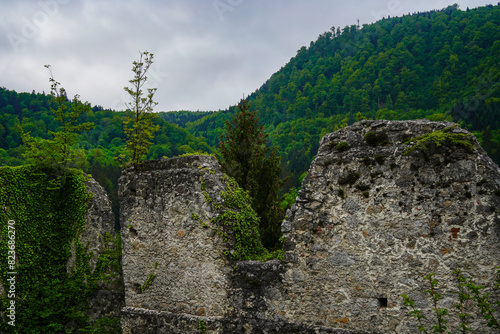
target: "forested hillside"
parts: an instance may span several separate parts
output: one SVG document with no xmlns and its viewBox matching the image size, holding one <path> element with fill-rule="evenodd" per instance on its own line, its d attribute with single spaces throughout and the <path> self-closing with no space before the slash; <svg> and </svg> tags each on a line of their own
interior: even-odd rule
<svg viewBox="0 0 500 334">
<path fill-rule="evenodd" d="M 43 93 L 19 93 L 0 87 L 0 165 L 14 166 L 23 164 L 23 154 L 25 150 L 21 137 L 22 131 L 31 133 L 33 137 L 50 138 L 48 131 L 57 131 L 60 126 L 50 109 L 58 109 L 53 96 Z M 79 123 L 92 122 L 96 125 L 93 130 L 80 133 L 78 143 L 79 148 L 85 150 L 86 156 L 86 161 L 83 166 L 84 171 L 91 173 L 94 178 L 106 188 L 112 200 L 116 197 L 117 180 L 121 172 L 120 163 L 118 157 L 125 144 L 125 135 L 123 129 L 123 112 L 105 110 L 101 107 L 96 106 L 79 118 Z M 170 157 L 186 153 L 199 151 L 210 153 L 214 150 L 206 143 L 205 139 L 194 136 L 177 125 L 166 122 L 161 117 L 157 117 L 154 122 L 159 125 L 161 129 L 157 132 L 148 155 L 148 159 L 158 159 L 165 156 Z M 119 204 L 114 200 L 115 205 Z"/>
<path fill-rule="evenodd" d="M 214 113 L 213 111 L 203 112 L 181 111 L 173 111 L 169 112 L 161 112 L 157 115 L 164 120 L 170 123 L 178 125 L 184 128 L 188 122 L 193 122 L 206 116 Z"/>
<path fill-rule="evenodd" d="M 284 190 L 299 186 L 299 177 L 306 171 L 318 148 L 321 136 L 363 118 L 397 120 L 427 118 L 431 120 L 452 120 L 474 132 L 493 159 L 500 164 L 500 5 L 461 10 L 455 5 L 441 10 L 383 19 L 373 24 L 358 26 L 335 27 L 321 35 L 307 47 L 300 48 L 295 56 L 248 98 L 251 110 L 256 110 L 268 135 L 268 146 L 276 146 L 282 159 L 284 175 L 289 177 Z M 56 107 L 52 96 L 38 93 L 18 93 L 0 87 L 0 165 L 19 165 L 23 163 L 23 149 L 20 130 L 42 138 L 47 137 L 48 130 L 55 131 L 58 125 L 49 109 Z M 160 127 L 148 156 L 150 159 L 173 156 L 193 151 L 214 152 L 225 129 L 224 121 L 230 120 L 237 107 L 232 107 L 227 110 L 205 113 L 183 111 L 159 114 L 155 121 Z M 107 110 L 97 106 L 82 116 L 80 122 L 95 122 L 95 129 L 79 135 L 79 147 L 87 152 L 86 169 L 109 190 L 115 187 L 120 168 L 116 157 L 124 144 L 123 113 Z"/>
<path fill-rule="evenodd" d="M 316 152 L 322 135 L 363 118 L 398 120 L 426 118 L 433 120 L 451 120 L 459 122 L 477 135 L 492 158 L 499 164 L 500 160 L 499 142 L 500 138 L 500 5 L 463 10 L 451 6 L 442 10 L 384 19 L 369 25 L 334 28 L 322 34 L 308 47 L 302 47 L 294 57 L 249 97 L 252 109 L 257 111 L 269 135 L 270 143 L 277 146 L 286 172 L 297 186 L 297 177 L 305 171 Z M 216 146 L 223 129 L 223 123 L 235 110 L 230 109 L 187 124 L 187 129 L 195 135 L 204 136 L 210 145 Z"/>
</svg>

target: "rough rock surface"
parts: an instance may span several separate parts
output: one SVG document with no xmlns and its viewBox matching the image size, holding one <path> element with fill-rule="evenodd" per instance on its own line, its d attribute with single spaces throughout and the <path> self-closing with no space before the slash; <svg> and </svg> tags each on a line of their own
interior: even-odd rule
<svg viewBox="0 0 500 334">
<path fill-rule="evenodd" d="M 314 323 L 387 333 L 417 333 L 414 320 L 407 315 L 409 310 L 402 305 L 401 294 L 409 294 L 431 319 L 430 300 L 422 293 L 429 288 L 422 278 L 429 273 L 436 273 L 440 288 L 452 289 L 455 285 L 451 272 L 461 268 L 466 276 L 477 278 L 480 283 L 493 286 L 495 267 L 500 265 L 500 197 L 495 192 L 500 186 L 500 171 L 473 138 L 477 150 L 471 153 L 461 147 L 431 146 L 425 151 L 402 155 L 406 147 L 403 143 L 407 140 L 454 124 L 423 121 L 363 121 L 333 133 L 326 135 L 304 181 L 296 203 L 288 213 L 281 229 L 287 239 L 285 258 L 291 265 L 285 275 L 285 284 L 294 298 L 285 299 L 287 317 L 301 323 Z M 383 145 L 371 146 L 364 139 L 369 130 L 381 138 L 387 136 L 388 142 Z M 451 296 L 445 292 L 442 306 L 454 313 Z M 473 332 L 479 333 L 480 319 L 474 319 Z M 340 142 L 347 142 L 349 148 L 343 151 L 336 148 Z M 455 128 L 454 133 L 466 133 L 463 129 Z"/>
<path fill-rule="evenodd" d="M 137 173 L 132 169 L 125 170 L 120 179 L 121 217 L 121 230 L 123 241 L 123 268 L 126 297 L 126 306 L 147 309 L 204 316 L 222 316 L 230 306 L 227 296 L 229 284 L 229 277 L 232 270 L 223 254 L 227 247 L 221 236 L 208 227 L 212 225 L 210 221 L 214 214 L 211 203 L 206 200 L 202 188 L 203 181 L 207 193 L 215 202 L 223 202 L 219 193 L 225 189 L 220 168 L 214 158 L 207 156 L 187 156 L 187 157 L 145 162 L 141 171 Z M 151 284 L 146 283 L 151 276 Z"/>
<path fill-rule="evenodd" d="M 206 317 L 196 316 L 188 314 L 176 314 L 168 312 L 126 307 L 122 311 L 122 324 L 127 324 L 124 328 L 124 333 L 137 334 L 158 334 L 162 333 L 175 334 L 205 333 L 220 334 L 271 333 L 281 333 L 286 334 L 290 333 L 311 334 L 368 334 L 372 332 L 355 331 L 337 328 L 330 328 L 319 326 L 312 326 L 285 322 L 282 320 L 269 320 L 250 318 L 224 317 L 216 317 L 210 316 Z M 201 331 L 201 324 L 203 324 L 205 331 Z"/>
<path fill-rule="evenodd" d="M 115 219 L 111 207 L 109 199 L 103 187 L 93 179 L 86 182 L 87 192 L 93 194 L 89 207 L 85 216 L 85 229 L 79 237 L 79 241 L 91 251 L 93 255 L 90 260 L 90 269 L 94 269 L 98 256 L 103 253 L 106 247 L 113 247 L 113 245 L 106 245 L 104 236 L 108 234 L 115 237 L 114 223 Z M 92 295 L 89 301 L 89 309 L 87 314 L 91 323 L 103 317 L 107 317 L 115 319 L 120 317 L 120 313 L 121 309 L 124 305 L 124 293 L 122 285 L 120 281 L 118 284 L 104 284 Z M 68 262 L 68 267 L 74 262 L 74 255 Z M 122 273 L 115 273 L 120 277 Z"/>
<path fill-rule="evenodd" d="M 231 244 L 214 232 L 212 220 L 218 214 L 212 207 L 210 200 L 224 204 L 221 194 L 226 188 L 220 166 L 212 156 L 188 156 L 178 158 L 145 162 L 139 172 L 129 169 L 124 171 L 120 180 L 121 218 L 123 245 L 123 267 L 126 307 L 122 309 L 121 323 L 124 333 L 198 333 L 201 320 L 208 333 L 352 333 L 314 325 L 300 324 L 285 320 L 278 312 L 281 293 L 278 288 L 283 280 L 284 267 L 278 260 L 264 263 L 251 261 L 235 263 L 225 254 Z M 231 239 L 231 231 L 226 228 L 225 233 Z"/>
<path fill-rule="evenodd" d="M 228 244 L 206 226 L 216 214 L 204 194 L 203 181 L 208 197 L 221 202 L 220 192 L 224 190 L 220 168 L 215 159 L 205 156 L 194 156 L 147 162 L 141 172 L 124 171 L 120 183 L 123 259 L 126 305 L 122 310 L 122 325 L 125 333 L 198 333 L 202 324 L 208 333 L 412 333 L 419 332 L 400 296 L 405 293 L 411 296 L 431 319 L 430 301 L 423 291 L 428 289 L 422 277 L 432 272 L 437 274 L 443 305 L 453 314 L 453 296 L 447 292 L 454 287 L 451 271 L 460 268 L 467 277 L 473 277 L 481 284 L 492 286 L 496 266 L 500 265 L 500 170 L 473 139 L 475 150 L 470 152 L 458 146 L 431 146 L 426 150 L 403 155 L 406 140 L 453 125 L 449 123 L 422 121 L 362 121 L 324 137 L 297 199 L 282 225 L 285 241 L 285 261 L 253 262 L 232 262 L 223 254 Z M 480 333 L 485 320 L 473 318 L 472 331 Z M 380 144 L 366 142 L 365 134 L 372 131 Z M 453 133 L 468 133 L 455 127 Z"/>
<path fill-rule="evenodd" d="M 83 245 L 88 245 L 88 250 L 94 253 L 90 261 L 90 267 L 93 270 L 99 254 L 103 252 L 106 246 L 103 236 L 107 234 L 113 236 L 115 235 L 114 224 L 114 215 L 111 209 L 111 203 L 103 187 L 93 179 L 86 182 L 87 192 L 93 194 L 92 199 L 85 217 L 85 229 L 79 237 L 80 241 Z"/>
</svg>

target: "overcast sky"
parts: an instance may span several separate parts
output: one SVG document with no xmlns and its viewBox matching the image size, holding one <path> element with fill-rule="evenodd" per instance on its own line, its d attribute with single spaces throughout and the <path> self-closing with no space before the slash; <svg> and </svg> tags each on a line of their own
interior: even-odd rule
<svg viewBox="0 0 500 334">
<path fill-rule="evenodd" d="M 159 103 L 155 111 L 185 110 L 213 110 L 226 109 L 257 89 L 274 73 L 288 62 L 302 46 L 307 46 L 320 35 L 332 27 L 356 24 L 372 23 L 387 15 L 398 16 L 413 12 L 440 9 L 457 2 L 462 10 L 492 3 L 484 0 L 363 0 L 357 1 L 333 0 L 53 0 L 0 0 L 0 86 L 20 92 L 50 92 L 50 85 L 44 64 L 51 64 L 55 79 L 61 83 L 71 97 L 76 94 L 93 105 L 122 110 L 128 100 L 123 88 L 133 76 L 131 69 L 133 61 L 138 59 L 140 51 L 149 51 L 156 55 L 148 83 L 158 88 L 155 98 Z"/>
</svg>

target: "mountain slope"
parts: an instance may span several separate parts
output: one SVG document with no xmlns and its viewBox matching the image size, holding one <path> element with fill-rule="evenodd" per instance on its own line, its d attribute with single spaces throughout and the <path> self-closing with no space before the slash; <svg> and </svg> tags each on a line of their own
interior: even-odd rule
<svg viewBox="0 0 500 334">
<path fill-rule="evenodd" d="M 454 120 L 474 131 L 494 159 L 500 163 L 500 152 L 498 148 L 500 121 L 500 6 L 490 6 L 463 11 L 454 6 L 440 10 L 381 20 L 370 25 L 333 28 L 321 35 L 307 47 L 302 47 L 292 59 L 248 98 L 252 109 L 257 111 L 270 136 L 271 142 L 276 145 L 286 164 L 285 169 L 295 180 L 307 167 L 316 152 L 320 136 L 362 118 L 381 119 L 416 119 L 426 117 L 433 120 Z M 205 137 L 210 145 L 216 146 L 224 123 L 235 111 L 234 107 L 187 124 L 187 129 L 195 135 Z"/>
</svg>

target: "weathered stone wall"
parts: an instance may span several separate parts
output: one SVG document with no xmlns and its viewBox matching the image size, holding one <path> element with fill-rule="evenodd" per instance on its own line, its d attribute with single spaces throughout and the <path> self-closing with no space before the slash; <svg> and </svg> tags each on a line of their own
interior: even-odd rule
<svg viewBox="0 0 500 334">
<path fill-rule="evenodd" d="M 215 201 L 221 202 L 220 193 L 225 187 L 222 181 L 222 174 L 216 160 L 207 156 L 189 156 L 187 157 L 145 162 L 142 171 L 136 173 L 133 169 L 125 170 L 120 180 L 121 212 L 121 227 L 123 242 L 123 268 L 126 297 L 126 306 L 183 314 L 206 316 L 222 316 L 230 306 L 228 298 L 229 277 L 232 270 L 223 254 L 227 247 L 221 236 L 205 226 L 211 225 L 210 219 L 215 217 L 211 205 L 205 198 L 202 188 L 202 179 L 205 184 L 206 193 Z M 154 274 L 151 286 L 144 288 L 146 280 Z"/>
<path fill-rule="evenodd" d="M 221 194 L 226 188 L 220 166 L 212 156 L 188 156 L 179 158 L 145 162 L 139 172 L 129 169 L 124 171 L 120 180 L 121 218 L 123 245 L 123 268 L 126 307 L 122 311 L 121 323 L 124 333 L 198 333 L 201 320 L 208 333 L 348 333 L 330 328 L 305 324 L 297 324 L 281 316 L 281 287 L 285 270 L 284 265 L 278 261 L 262 263 L 252 261 L 234 263 L 227 254 L 231 247 L 232 232 L 227 229 L 223 230 L 229 241 L 214 231 L 216 226 L 211 221 L 218 213 L 213 209 L 211 201 L 224 204 Z M 145 284 L 149 277 L 153 277 L 150 284 Z"/>
<path fill-rule="evenodd" d="M 122 311 L 122 324 L 125 324 L 124 329 L 124 333 L 137 334 L 157 334 L 161 333 L 176 334 L 201 333 L 222 334 L 274 333 L 321 334 L 367 334 L 373 332 L 366 332 L 349 330 L 338 328 L 331 328 L 320 326 L 313 326 L 301 324 L 289 323 L 282 320 L 268 320 L 252 318 L 197 316 L 186 314 L 125 307 Z M 200 322 L 202 322 L 204 330 L 201 329 Z"/>
<path fill-rule="evenodd" d="M 106 248 L 111 248 L 116 246 L 111 244 L 106 244 L 105 234 L 115 237 L 114 223 L 115 218 L 111 208 L 111 204 L 105 190 L 93 178 L 86 182 L 87 192 L 93 194 L 88 210 L 85 216 L 85 228 L 79 237 L 79 240 L 93 255 L 90 260 L 90 269 L 94 270 L 98 256 L 104 252 Z M 122 284 L 121 272 L 116 272 L 117 280 L 106 284 L 101 284 L 100 288 L 94 292 L 89 301 L 89 309 L 87 314 L 91 323 L 98 319 L 105 317 L 116 319 L 120 318 L 120 313 L 121 309 L 124 305 L 124 293 Z M 68 261 L 67 267 L 69 272 L 71 266 L 74 265 L 74 243 L 73 246 L 72 256 Z"/>
<path fill-rule="evenodd" d="M 289 291 L 289 297 L 284 301 L 286 317 L 301 323 L 319 323 L 327 326 L 371 330 L 386 333 L 417 333 L 413 318 L 408 317 L 401 295 L 405 293 L 414 298 L 417 307 L 424 308 L 428 317 L 432 318 L 430 300 L 422 293 L 430 287 L 424 284 L 423 276 L 434 272 L 440 283 L 438 288 L 452 289 L 455 285 L 451 278 L 452 270 L 462 269 L 465 275 L 492 286 L 496 266 L 500 265 L 500 197 L 494 194 L 500 187 L 500 170 L 477 144 L 473 154 L 459 147 L 431 146 L 426 151 L 403 156 L 406 140 L 453 124 L 422 121 L 393 122 L 385 121 L 363 121 L 324 137 L 317 156 L 311 166 L 298 197 L 282 228 L 287 239 L 285 258 L 291 265 L 285 274 L 285 285 Z M 365 135 L 370 130 L 381 138 L 385 135 L 389 141 L 386 145 L 370 146 L 365 140 Z M 441 306 L 456 314 L 452 306 L 455 301 L 446 293 Z M 337 144 L 345 141 L 350 147 L 345 151 L 337 150 Z M 479 333 L 480 318 L 472 326 L 475 333 Z M 467 133 L 457 128 L 452 132 Z"/>
<path fill-rule="evenodd" d="M 496 266 L 500 265 L 500 195 L 500 170 L 477 144 L 474 153 L 459 147 L 432 146 L 426 151 L 403 155 L 406 140 L 453 124 L 424 121 L 393 122 L 383 121 L 363 121 L 324 137 L 297 199 L 282 226 L 285 238 L 285 261 L 253 262 L 233 262 L 224 254 L 229 244 L 210 228 L 210 220 L 217 216 L 207 198 L 223 203 L 220 193 L 225 189 L 220 168 L 213 157 L 193 156 L 148 162 L 140 172 L 125 170 L 120 182 L 124 282 L 126 290 L 126 307 L 122 309 L 122 326 L 125 333 L 197 333 L 202 323 L 208 333 L 414 333 L 418 331 L 400 296 L 406 292 L 431 319 L 430 301 L 423 292 L 428 289 L 422 278 L 433 271 L 440 282 L 438 288 L 443 294 L 442 306 L 453 312 L 454 296 L 447 292 L 455 286 L 451 278 L 451 271 L 460 268 L 466 276 L 476 278 L 478 283 L 492 286 Z M 365 141 L 365 134 L 370 131 L 387 137 L 387 144 L 372 146 Z M 484 320 L 473 318 L 474 333 L 481 333 Z M 336 149 L 340 142 L 348 143 L 347 151 Z M 452 132 L 467 133 L 457 128 Z M 148 287 L 148 277 L 154 277 Z"/>
</svg>

